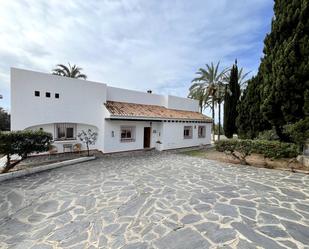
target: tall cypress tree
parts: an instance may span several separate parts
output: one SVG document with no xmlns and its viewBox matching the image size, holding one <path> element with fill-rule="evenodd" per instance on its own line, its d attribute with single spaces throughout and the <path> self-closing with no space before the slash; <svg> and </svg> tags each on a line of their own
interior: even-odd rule
<svg viewBox="0 0 309 249">
<path fill-rule="evenodd" d="M 238 81 L 238 74 L 237 59 L 231 70 L 229 83 L 227 86 L 227 90 L 225 95 L 224 104 L 224 127 L 225 136 L 229 138 L 231 138 L 235 132 L 236 134 L 237 132 L 236 122 L 237 112 L 237 105 L 239 100 L 240 94 L 240 87 Z"/>
<path fill-rule="evenodd" d="M 247 87 L 245 90 L 237 107 L 238 115 L 236 122 L 238 129 L 238 134 L 240 138 L 252 139 L 258 136 L 259 132 L 265 130 L 272 128 L 266 119 L 264 118 L 262 113 L 260 109 L 261 101 L 260 91 L 262 84 L 261 77 L 258 75 L 248 81 Z"/>
<path fill-rule="evenodd" d="M 259 72 L 263 80 L 263 85 L 261 89 L 263 115 L 267 118 L 274 127 L 281 140 L 288 140 L 288 138 L 283 132 L 283 125 L 290 123 L 294 123 L 305 118 L 304 106 L 305 100 L 305 90 L 309 88 L 309 4 L 308 0 L 275 0 L 274 10 L 275 16 L 272 22 L 272 27 L 271 32 L 265 39 L 264 53 L 265 55 L 262 61 Z"/>
</svg>

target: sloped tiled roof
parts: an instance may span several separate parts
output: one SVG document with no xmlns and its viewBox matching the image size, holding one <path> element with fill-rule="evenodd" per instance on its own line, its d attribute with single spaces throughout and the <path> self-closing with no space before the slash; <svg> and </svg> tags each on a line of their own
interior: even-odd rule
<svg viewBox="0 0 309 249">
<path fill-rule="evenodd" d="M 190 120 L 203 121 L 207 122 L 211 122 L 211 118 L 198 112 L 179 110 L 169 109 L 162 106 L 153 105 L 149 105 L 130 103 L 120 102 L 108 101 L 105 105 L 111 115 L 111 117 L 115 117 L 119 118 L 121 117 L 125 118 L 152 119 L 169 119 Z"/>
</svg>

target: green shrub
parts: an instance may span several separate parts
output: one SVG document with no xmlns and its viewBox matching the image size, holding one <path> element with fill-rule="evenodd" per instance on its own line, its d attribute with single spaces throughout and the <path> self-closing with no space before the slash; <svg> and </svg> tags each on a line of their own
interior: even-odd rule
<svg viewBox="0 0 309 249">
<path fill-rule="evenodd" d="M 263 154 L 265 157 L 270 158 L 289 158 L 296 157 L 299 153 L 297 145 L 296 145 L 292 143 L 286 143 L 278 141 L 258 140 L 253 140 L 253 151 L 254 153 Z"/>
<path fill-rule="evenodd" d="M 297 144 L 300 150 L 301 151 L 306 142 L 309 138 L 309 117 L 305 117 L 307 118 L 302 119 L 297 122 L 293 124 L 285 125 L 284 128 L 283 132 L 286 137 L 290 140 L 290 142 Z M 277 132 L 273 129 L 271 130 L 267 130 L 259 133 L 259 134 L 257 139 L 261 140 L 278 141 L 280 139 L 276 133 Z"/>
<path fill-rule="evenodd" d="M 257 138 L 257 139 L 262 140 L 268 140 L 270 141 L 279 140 L 279 138 L 274 129 L 270 129 L 272 130 L 267 130 L 260 132 Z"/>
<path fill-rule="evenodd" d="M 216 150 L 222 152 L 228 153 L 242 162 L 240 163 L 248 164 L 246 161 L 246 157 L 253 153 L 261 154 L 268 158 L 291 158 L 297 156 L 299 152 L 296 144 L 289 143 L 285 143 L 277 141 L 259 140 L 240 140 L 232 139 L 230 140 L 225 140 L 217 141 L 215 145 L 216 145 Z"/>
<path fill-rule="evenodd" d="M 11 132 L 0 132 L 0 154 L 6 155 L 7 159 L 7 163 L 5 167 L 2 172 L 7 172 L 21 161 L 25 159 L 29 154 L 37 152 L 43 152 L 48 150 L 52 139 L 52 134 L 42 131 L 13 131 Z M 16 154 L 22 157 L 20 161 L 12 163 L 10 159 L 12 154 Z"/>
<path fill-rule="evenodd" d="M 228 151 L 246 150 L 245 151 L 252 149 L 252 141 L 254 140 L 248 140 L 244 139 L 242 140 L 234 139 L 230 139 L 228 140 L 224 140 L 216 141 L 215 144 L 216 150 L 221 152 Z"/>
<path fill-rule="evenodd" d="M 224 140 L 216 141 L 215 145 L 217 151 L 224 152 L 229 154 L 238 159 L 243 164 L 248 164 L 246 160 L 246 157 L 250 155 L 252 152 L 253 146 L 252 141 L 254 140 L 243 140 L 232 139 L 228 140 Z"/>
<path fill-rule="evenodd" d="M 301 149 L 305 144 L 307 139 L 309 139 L 309 117 L 306 117 L 306 118 L 299 121 L 293 124 L 285 126 L 285 133 L 288 134 L 292 142 L 293 142 L 300 146 Z"/>
</svg>

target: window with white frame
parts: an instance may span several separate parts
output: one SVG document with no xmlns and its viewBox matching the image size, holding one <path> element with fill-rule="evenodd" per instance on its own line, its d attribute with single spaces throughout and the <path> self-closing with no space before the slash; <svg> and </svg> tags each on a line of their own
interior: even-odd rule
<svg viewBox="0 0 309 249">
<path fill-rule="evenodd" d="M 206 132 L 206 126 L 198 126 L 198 138 L 205 138 Z"/>
<path fill-rule="evenodd" d="M 192 139 L 192 126 L 184 126 L 184 139 Z"/>
<path fill-rule="evenodd" d="M 133 126 L 122 126 L 121 129 L 121 141 L 124 142 L 134 142 L 135 140 L 135 127 Z"/>
<path fill-rule="evenodd" d="M 76 139 L 76 124 L 66 123 L 58 123 L 56 124 L 55 125 L 55 140 L 72 140 Z"/>
</svg>

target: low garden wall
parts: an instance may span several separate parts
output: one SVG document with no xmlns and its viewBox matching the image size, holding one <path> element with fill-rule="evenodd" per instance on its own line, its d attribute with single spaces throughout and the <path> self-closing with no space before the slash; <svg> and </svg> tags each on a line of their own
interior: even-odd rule
<svg viewBox="0 0 309 249">
<path fill-rule="evenodd" d="M 95 158 L 95 156 L 91 156 L 93 157 L 83 157 L 64 161 L 36 167 L 30 168 L 25 169 L 11 172 L 0 174 L 0 182 L 11 179 L 28 175 L 41 172 L 44 171 L 60 167 L 66 166 L 83 162 L 96 159 Z"/>
</svg>

